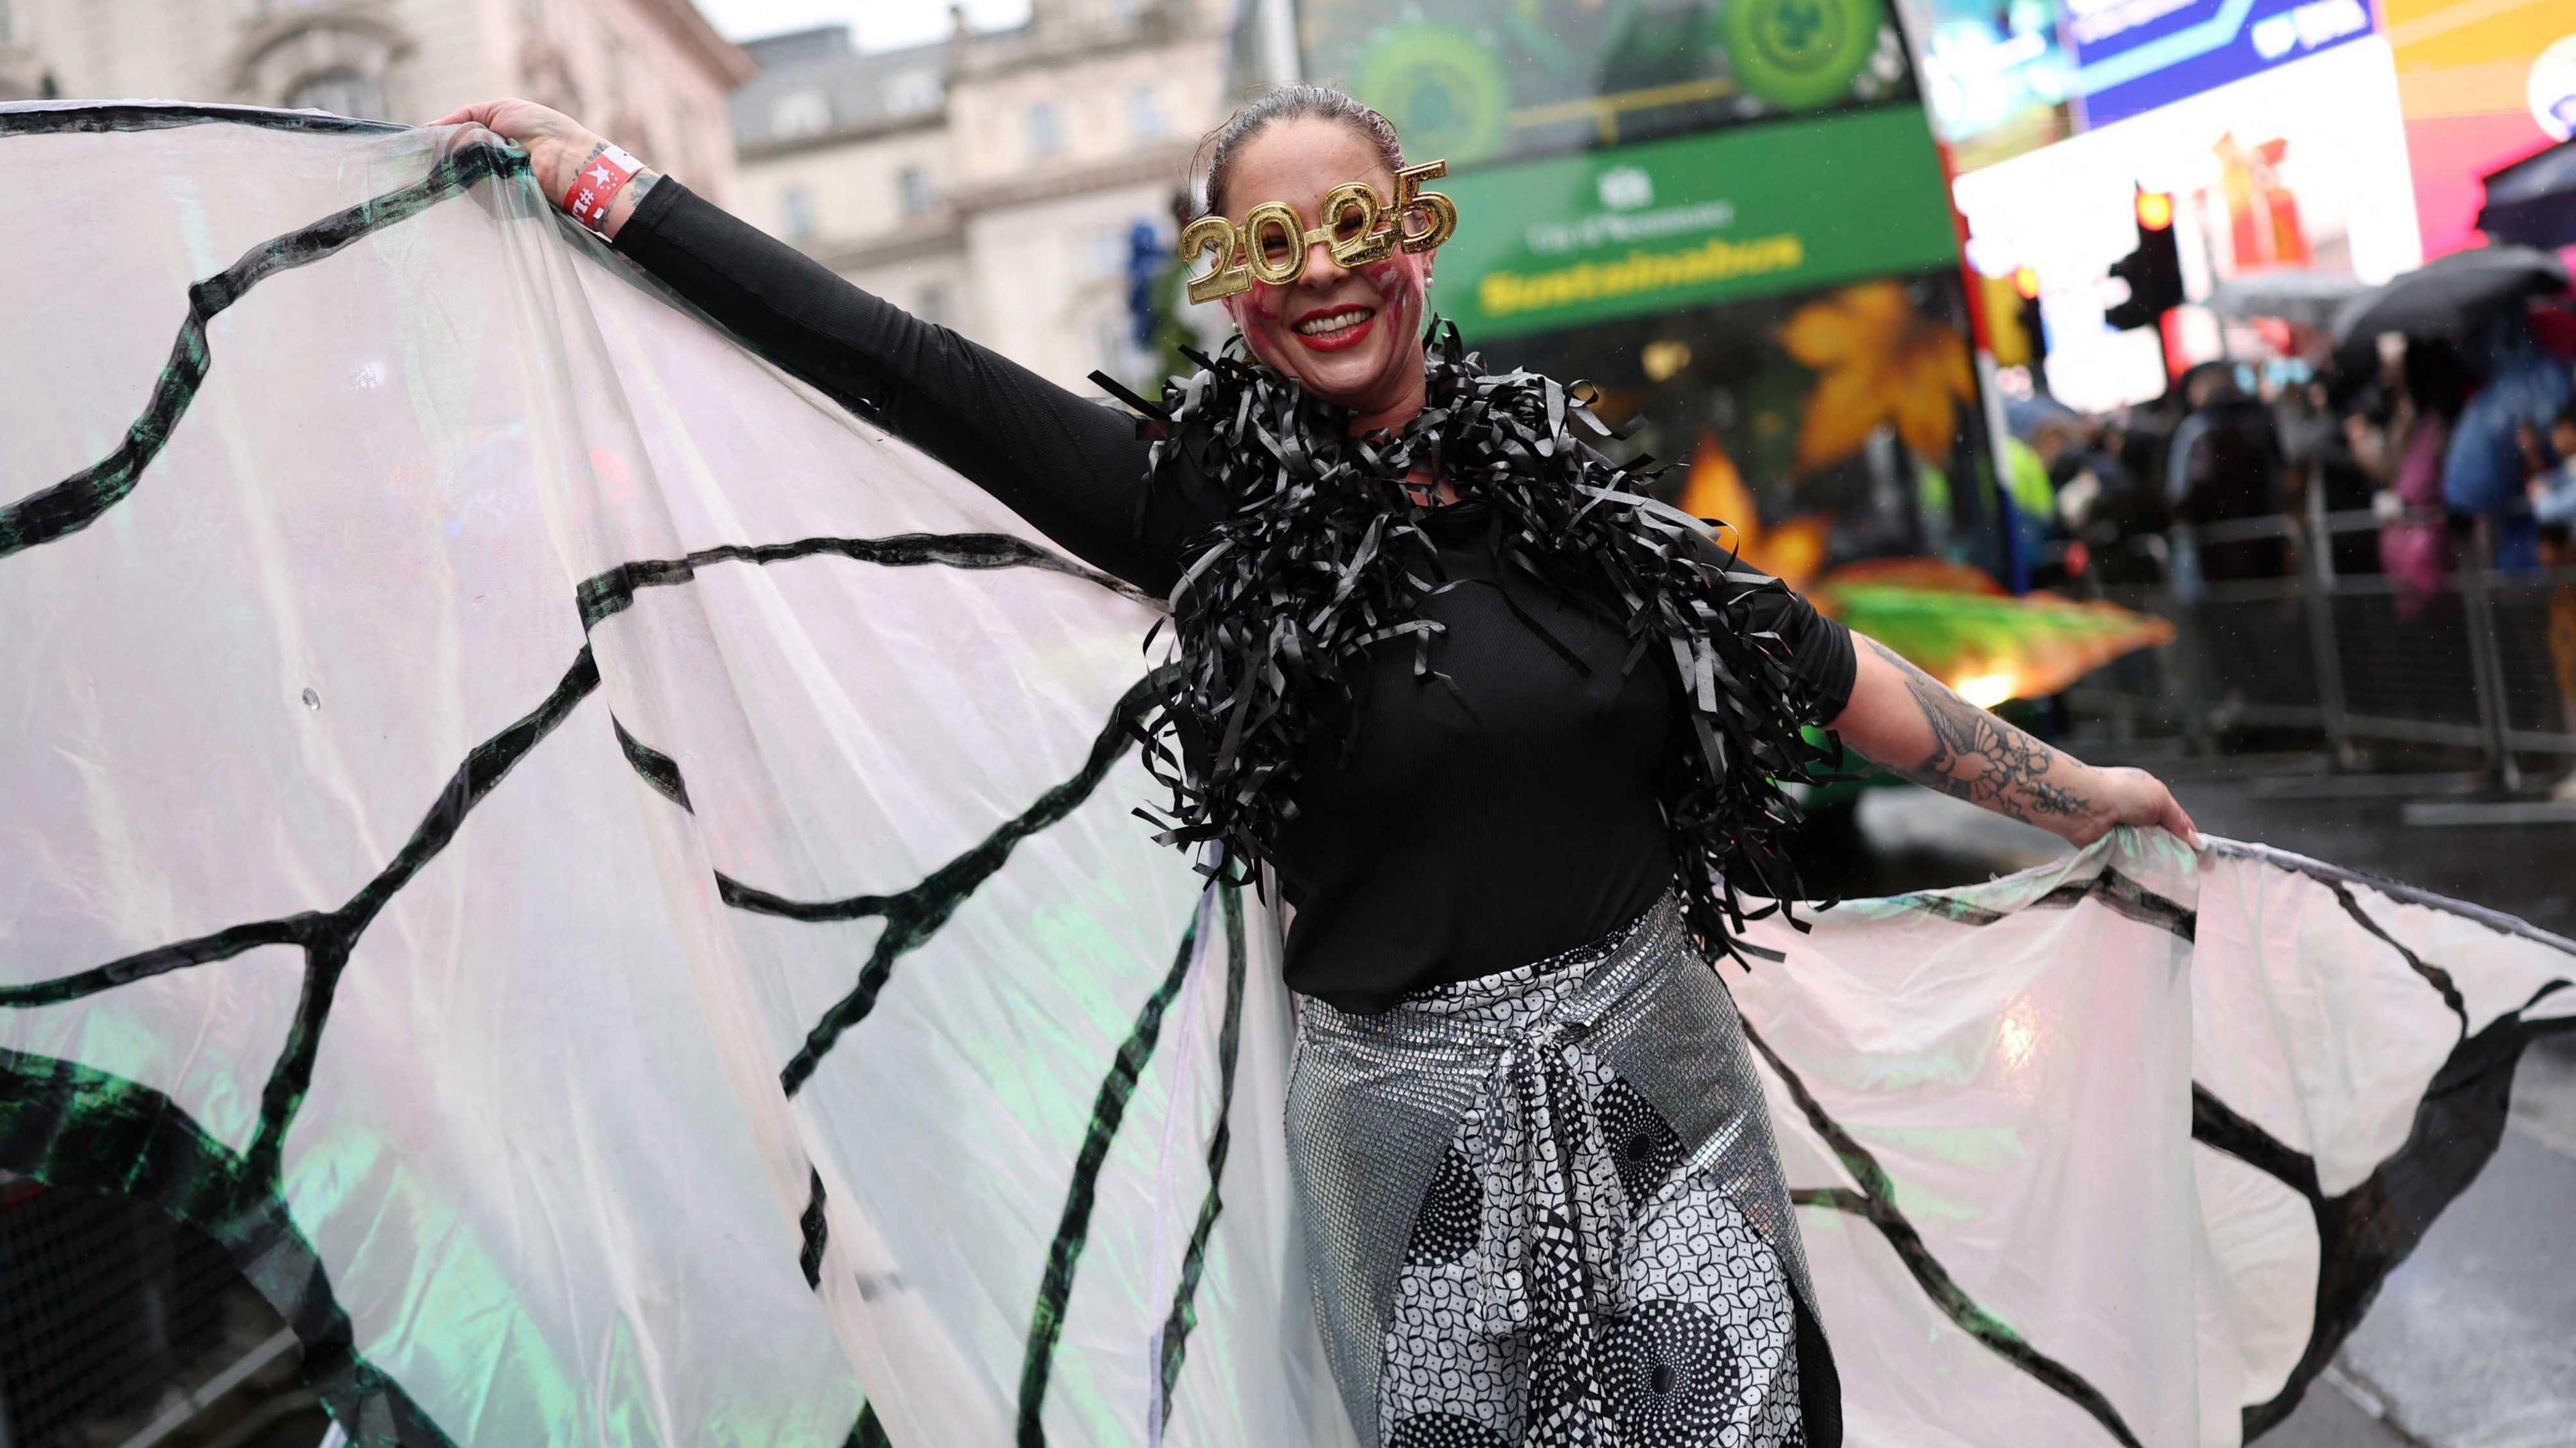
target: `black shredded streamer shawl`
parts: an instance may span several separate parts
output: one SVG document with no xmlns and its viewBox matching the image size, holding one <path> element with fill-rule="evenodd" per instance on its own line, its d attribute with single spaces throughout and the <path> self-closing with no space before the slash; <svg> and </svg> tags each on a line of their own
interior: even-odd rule
<svg viewBox="0 0 2576 1448">
<path fill-rule="evenodd" d="M 1784 585 L 1738 566 L 1705 525 L 1645 492 L 1653 470 L 1612 464 L 1588 443 L 1614 434 L 1565 386 L 1532 372 L 1486 373 L 1450 324 L 1434 319 L 1426 340 L 1427 404 L 1400 432 L 1350 436 L 1350 414 L 1245 357 L 1239 337 L 1188 378 L 1167 380 L 1159 408 L 1098 377 L 1151 419 L 1153 487 L 1208 486 L 1229 505 L 1171 591 L 1176 656 L 1140 726 L 1149 770 L 1172 797 L 1166 816 L 1139 809 L 1165 843 L 1203 851 L 1200 870 L 1240 883 L 1294 817 L 1303 747 L 1333 720 L 1357 721 L 1350 697 L 1367 649 L 1411 644 L 1417 681 L 1445 685 L 1431 641 L 1443 626 L 1418 616 L 1419 601 L 1449 585 L 1423 520 L 1437 503 L 1416 503 L 1400 481 L 1417 468 L 1434 468 L 1461 501 L 1490 506 L 1497 563 L 1625 626 L 1628 669 L 1651 657 L 1672 671 L 1684 726 L 1661 773 L 1661 804 L 1680 873 L 1686 924 L 1702 951 L 1735 954 L 1734 930 L 1775 906 L 1745 910 L 1738 890 L 1777 903 L 1797 898 L 1796 879 L 1779 837 L 1799 816 L 1783 784 L 1827 779 L 1840 747 L 1803 736 L 1787 643 L 1758 624 L 1749 602 Z M 1569 650 L 1522 614 L 1542 640 L 1582 668 Z"/>
</svg>

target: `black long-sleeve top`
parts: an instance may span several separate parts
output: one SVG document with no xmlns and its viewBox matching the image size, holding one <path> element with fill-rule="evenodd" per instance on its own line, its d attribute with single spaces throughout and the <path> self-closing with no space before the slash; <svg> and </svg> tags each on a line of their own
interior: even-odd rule
<svg viewBox="0 0 2576 1448">
<path fill-rule="evenodd" d="M 1470 581 L 1424 599 L 1420 614 L 1444 625 L 1433 660 L 1456 693 L 1414 679 L 1411 643 L 1385 648 L 1354 689 L 1359 732 L 1346 760 L 1336 729 L 1303 762 L 1298 820 L 1273 844 L 1271 864 L 1294 911 L 1284 968 L 1289 986 L 1353 1010 L 1381 1009 L 1409 990 L 1496 973 L 1598 939 L 1650 906 L 1676 871 L 1656 791 L 1678 705 L 1668 661 L 1625 669 L 1628 639 L 1616 625 L 1522 579 L 1497 577 L 1489 545 L 1490 511 L 1472 502 L 1434 510 L 1429 525 L 1450 578 Z M 1187 483 L 1153 484 L 1132 415 L 1079 398 L 986 349 L 870 295 L 665 178 L 656 183 L 616 238 L 620 249 L 773 361 L 908 440 L 989 492 L 1081 559 L 1159 595 L 1173 586 L 1196 538 L 1222 513 L 1222 501 Z M 1857 668 L 1850 635 L 1791 594 L 1771 624 L 1792 647 L 1809 719 L 1830 721 L 1847 703 Z M 1579 671 L 1529 630 L 1500 594 L 1505 586 L 1523 610 L 1586 662 Z"/>
</svg>

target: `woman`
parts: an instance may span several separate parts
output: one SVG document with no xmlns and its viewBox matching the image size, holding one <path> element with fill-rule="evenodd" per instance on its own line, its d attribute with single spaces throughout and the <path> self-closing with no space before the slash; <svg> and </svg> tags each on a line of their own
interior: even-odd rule
<svg viewBox="0 0 2576 1448">
<path fill-rule="evenodd" d="M 456 112 L 526 145 L 545 189 L 582 211 L 616 246 L 781 364 L 945 461 L 1086 560 L 1173 600 L 1178 661 L 1156 725 L 1175 844 L 1214 846 L 1215 870 L 1267 866 L 1294 915 L 1284 969 L 1303 1001 L 1288 1130 L 1324 1336 L 1340 1390 L 1365 1441 L 1397 1445 L 1838 1442 L 1839 1398 L 1741 1027 L 1708 955 L 1726 949 L 1737 900 L 1716 873 L 1785 899 L 1772 826 L 1793 815 L 1773 785 L 1818 761 L 1797 726 L 1821 722 L 1924 782 L 2086 843 L 2122 822 L 2193 828 L 2154 778 L 2084 765 L 2009 727 L 1730 560 L 1565 431 L 1582 410 L 1545 378 L 1481 374 L 1446 335 L 1424 342 L 1437 232 L 1403 216 L 1398 140 L 1381 116 L 1338 92 L 1296 86 L 1250 104 L 1213 137 L 1204 186 L 1211 210 L 1246 229 L 1267 277 L 1224 299 L 1245 348 L 1169 394 L 1152 433 L 847 284 L 666 179 L 639 172 L 565 116 L 516 100 Z M 1381 235 L 1348 198 L 1357 181 L 1399 215 Z"/>
<path fill-rule="evenodd" d="M 2472 386 L 2455 349 L 2439 339 L 2409 344 L 2403 361 L 2404 413 L 2390 429 L 2391 438 L 2402 438 L 2387 461 L 2388 487 L 2373 504 L 2381 519 L 2379 554 L 2383 571 L 2398 580 L 2397 610 L 2401 619 L 2420 619 L 2443 590 L 2458 561 L 2443 493 L 2443 470 L 2454 427 Z"/>
</svg>

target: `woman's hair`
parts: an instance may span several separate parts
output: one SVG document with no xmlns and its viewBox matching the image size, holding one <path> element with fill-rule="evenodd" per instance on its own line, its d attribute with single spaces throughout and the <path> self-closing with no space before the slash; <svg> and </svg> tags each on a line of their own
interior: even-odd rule
<svg viewBox="0 0 2576 1448">
<path fill-rule="evenodd" d="M 1403 169 L 1402 149 L 1393 125 L 1378 111 L 1344 92 L 1319 85 L 1294 84 L 1275 87 L 1247 103 L 1202 140 L 1192 167 L 1203 177 L 1196 189 L 1207 211 L 1219 210 L 1234 160 L 1244 145 L 1274 122 L 1312 118 L 1353 125 L 1371 142 L 1391 172 Z"/>
<path fill-rule="evenodd" d="M 2456 420 L 2476 384 L 2457 348 L 2445 338 L 2410 339 L 2402 358 L 2401 373 L 2406 391 L 2420 411 L 2438 414 L 2446 420 Z"/>
</svg>

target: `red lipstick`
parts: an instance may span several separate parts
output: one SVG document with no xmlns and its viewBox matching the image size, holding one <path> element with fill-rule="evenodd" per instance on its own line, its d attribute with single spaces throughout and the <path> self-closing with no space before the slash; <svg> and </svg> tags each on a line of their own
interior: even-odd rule
<svg viewBox="0 0 2576 1448">
<path fill-rule="evenodd" d="M 1375 309 L 1359 304 L 1342 304 L 1310 310 L 1297 317 L 1286 330 L 1308 349 L 1319 352 L 1338 352 L 1358 346 L 1372 331 L 1376 322 Z M 1300 329 L 1303 325 L 1318 320 L 1339 317 L 1351 314 L 1365 314 L 1367 319 L 1325 335 L 1310 335 Z"/>
</svg>

